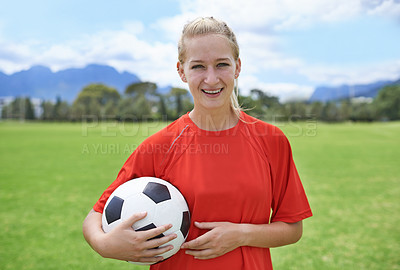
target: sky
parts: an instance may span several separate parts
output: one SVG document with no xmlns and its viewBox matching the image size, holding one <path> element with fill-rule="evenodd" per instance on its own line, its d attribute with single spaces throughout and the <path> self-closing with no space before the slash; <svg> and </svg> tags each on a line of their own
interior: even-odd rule
<svg viewBox="0 0 400 270">
<path fill-rule="evenodd" d="M 114 67 L 120 72 L 126 71 L 134 73 L 143 81 L 153 81 L 160 87 L 168 86 L 187 87 L 180 79 L 176 71 L 177 53 L 177 43 L 184 24 L 197 17 L 212 16 L 225 21 L 235 32 L 240 48 L 242 70 L 238 80 L 240 91 L 247 95 L 251 89 L 258 88 L 283 100 L 308 98 L 317 86 L 337 86 L 343 84 L 363 84 L 383 80 L 396 80 L 400 78 L 400 0 L 221 0 L 217 1 L 201 0 L 148 0 L 144 1 L 122 0 L 111 1 L 101 0 L 34 0 L 0 0 L 0 71 L 8 74 L 27 69 L 34 65 L 44 65 L 56 71 L 72 67 L 83 67 L 91 63 L 106 64 Z"/>
</svg>

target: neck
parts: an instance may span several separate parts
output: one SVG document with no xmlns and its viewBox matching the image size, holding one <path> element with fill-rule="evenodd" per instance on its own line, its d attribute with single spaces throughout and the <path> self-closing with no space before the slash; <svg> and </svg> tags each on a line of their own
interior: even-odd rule
<svg viewBox="0 0 400 270">
<path fill-rule="evenodd" d="M 234 111 L 229 106 L 229 109 L 224 111 L 218 110 L 203 110 L 198 108 L 194 108 L 189 114 L 189 116 L 194 123 L 201 129 L 211 131 L 219 131 L 228 129 L 233 127 L 238 123 L 238 118 Z"/>
</svg>

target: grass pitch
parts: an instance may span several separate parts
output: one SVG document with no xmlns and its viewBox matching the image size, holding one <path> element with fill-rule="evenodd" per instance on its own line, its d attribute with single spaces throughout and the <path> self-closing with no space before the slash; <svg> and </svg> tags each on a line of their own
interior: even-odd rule
<svg viewBox="0 0 400 270">
<path fill-rule="evenodd" d="M 82 221 L 101 193 L 114 179 L 125 160 L 141 141 L 166 125 L 162 123 L 119 123 L 40 123 L 0 122 L 0 229 L 0 269 L 149 269 L 144 266 L 138 266 L 113 260 L 104 259 L 91 250 L 84 240 L 81 231 Z M 298 244 L 272 249 L 274 269 L 400 269 L 400 185 L 400 123 L 346 124 L 307 123 L 276 123 L 287 135 L 292 145 L 295 160 L 315 216 L 304 221 L 304 235 Z"/>
</svg>

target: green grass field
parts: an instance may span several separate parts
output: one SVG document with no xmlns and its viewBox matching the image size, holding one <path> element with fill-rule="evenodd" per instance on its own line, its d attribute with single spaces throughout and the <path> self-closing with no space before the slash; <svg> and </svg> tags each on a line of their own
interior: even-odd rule
<svg viewBox="0 0 400 270">
<path fill-rule="evenodd" d="M 101 193 L 115 177 L 123 163 L 134 148 L 145 138 L 166 125 L 161 123 L 131 124 L 102 123 L 40 123 L 0 122 L 0 264 L 3 269 L 148 269 L 123 262 L 100 258 L 84 241 L 81 231 L 82 221 Z M 272 256 L 275 269 L 400 269 L 400 123 L 348 124 L 328 124 L 309 122 L 305 123 L 278 123 L 288 136 L 292 146 L 296 163 L 313 210 L 314 216 L 304 222 L 304 234 L 300 242 L 290 246 L 272 249 Z"/>
</svg>

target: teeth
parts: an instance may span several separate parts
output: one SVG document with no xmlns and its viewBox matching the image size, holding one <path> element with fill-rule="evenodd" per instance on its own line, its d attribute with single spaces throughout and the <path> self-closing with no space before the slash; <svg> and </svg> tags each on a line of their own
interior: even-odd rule
<svg viewBox="0 0 400 270">
<path fill-rule="evenodd" d="M 213 91 L 206 90 L 202 89 L 205 93 L 210 94 L 215 94 L 219 93 L 222 89 L 223 88 Z"/>
</svg>

